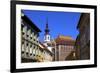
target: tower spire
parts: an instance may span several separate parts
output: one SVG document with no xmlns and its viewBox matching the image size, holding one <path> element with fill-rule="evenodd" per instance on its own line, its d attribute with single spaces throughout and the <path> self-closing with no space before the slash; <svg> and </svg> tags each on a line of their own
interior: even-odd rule
<svg viewBox="0 0 100 73">
<path fill-rule="evenodd" d="M 48 19 L 46 19 L 46 23 L 45 30 L 44 40 L 44 44 L 48 49 L 48 50 L 52 51 L 51 44 L 51 40 L 49 32 L 50 31 L 48 25 Z"/>
<path fill-rule="evenodd" d="M 48 18 L 47 21 L 45 30 L 45 34 L 49 34 L 48 22 Z"/>
</svg>

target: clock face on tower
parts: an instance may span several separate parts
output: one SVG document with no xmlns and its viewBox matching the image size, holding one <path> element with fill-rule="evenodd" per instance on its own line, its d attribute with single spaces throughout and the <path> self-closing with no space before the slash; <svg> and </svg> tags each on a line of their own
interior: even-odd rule
<svg viewBox="0 0 100 73">
<path fill-rule="evenodd" d="M 50 35 L 48 34 L 44 36 L 44 41 L 46 42 L 50 42 Z"/>
</svg>

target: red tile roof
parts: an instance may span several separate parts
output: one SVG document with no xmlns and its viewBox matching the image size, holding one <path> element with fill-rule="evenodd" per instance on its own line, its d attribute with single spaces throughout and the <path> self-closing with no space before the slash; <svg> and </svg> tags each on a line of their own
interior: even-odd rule
<svg viewBox="0 0 100 73">
<path fill-rule="evenodd" d="M 62 35 L 58 36 L 55 40 L 57 45 L 58 44 L 62 44 L 69 45 L 74 45 L 75 41 L 72 37 L 68 36 L 63 36 Z"/>
</svg>

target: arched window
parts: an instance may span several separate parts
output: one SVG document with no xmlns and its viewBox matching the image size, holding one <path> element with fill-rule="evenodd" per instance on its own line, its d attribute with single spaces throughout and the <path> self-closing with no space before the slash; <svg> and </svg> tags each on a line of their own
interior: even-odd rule
<svg viewBox="0 0 100 73">
<path fill-rule="evenodd" d="M 47 37 L 49 41 L 50 39 L 49 35 L 48 37 Z"/>
</svg>

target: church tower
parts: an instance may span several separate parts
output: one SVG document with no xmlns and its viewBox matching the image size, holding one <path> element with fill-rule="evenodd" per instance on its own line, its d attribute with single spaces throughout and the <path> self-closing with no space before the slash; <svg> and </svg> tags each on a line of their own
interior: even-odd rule
<svg viewBox="0 0 100 73">
<path fill-rule="evenodd" d="M 47 21 L 45 29 L 44 40 L 44 44 L 52 53 L 52 48 L 50 35 L 49 33 L 50 31 L 48 25 L 48 21 Z"/>
<path fill-rule="evenodd" d="M 45 30 L 44 41 L 45 43 L 49 43 L 50 41 L 50 36 L 49 31 L 50 31 L 48 27 L 48 22 L 47 22 Z"/>
</svg>

